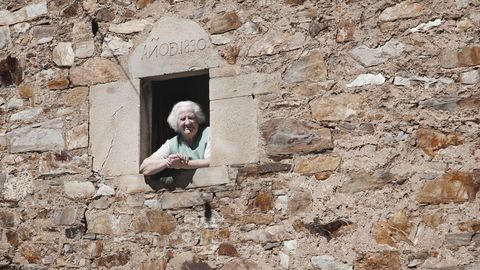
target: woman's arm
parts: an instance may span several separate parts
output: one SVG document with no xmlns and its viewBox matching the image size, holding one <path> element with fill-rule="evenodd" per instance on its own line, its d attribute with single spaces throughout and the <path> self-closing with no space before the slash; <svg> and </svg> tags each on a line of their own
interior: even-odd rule
<svg viewBox="0 0 480 270">
<path fill-rule="evenodd" d="M 169 167 L 169 163 L 168 158 L 166 159 L 156 159 L 151 157 L 147 157 L 142 163 L 139 170 L 140 173 L 146 175 L 152 175 L 164 170 L 165 169 Z"/>
<path fill-rule="evenodd" d="M 209 159 L 199 159 L 195 160 L 190 160 L 184 165 L 184 169 L 193 169 L 209 167 L 210 161 Z"/>
</svg>

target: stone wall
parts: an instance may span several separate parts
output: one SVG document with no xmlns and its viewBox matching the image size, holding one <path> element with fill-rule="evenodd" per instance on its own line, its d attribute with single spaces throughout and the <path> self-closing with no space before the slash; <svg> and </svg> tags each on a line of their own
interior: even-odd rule
<svg viewBox="0 0 480 270">
<path fill-rule="evenodd" d="M 479 269 L 480 215 L 478 192 L 480 188 L 480 7 L 479 0 L 395 1 L 231 0 L 227 1 L 137 0 L 4 1 L 0 2 L 0 269 L 319 269 Z M 113 104 L 106 93 L 122 98 L 125 105 L 139 97 L 119 86 L 138 81 L 128 64 L 129 57 L 164 17 L 193 21 L 207 32 L 219 64 L 209 69 L 211 104 L 229 120 L 254 113 L 255 130 L 239 130 L 238 134 L 253 134 L 251 141 L 259 143 L 254 157 L 231 158 L 233 154 L 241 156 L 242 151 L 223 152 L 228 162 L 228 183 L 185 189 L 154 191 L 139 174 L 117 173 L 126 167 L 96 158 L 109 155 L 136 166 L 138 156 L 130 156 L 128 141 L 113 140 L 103 148 L 92 147 L 92 140 L 109 137 L 109 131 L 129 119 L 131 136 L 138 137 L 139 119 L 129 113 L 115 111 L 107 129 L 91 123 Z M 235 125 L 216 123 L 229 130 L 226 134 L 234 136 Z M 242 101 L 249 106 L 229 105 L 229 99 Z M 203 172 L 203 178 L 216 177 Z"/>
</svg>

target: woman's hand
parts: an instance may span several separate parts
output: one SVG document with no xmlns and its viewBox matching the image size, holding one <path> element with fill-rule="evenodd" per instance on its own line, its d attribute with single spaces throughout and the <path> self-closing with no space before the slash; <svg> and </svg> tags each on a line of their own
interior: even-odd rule
<svg viewBox="0 0 480 270">
<path fill-rule="evenodd" d="M 180 169 L 187 168 L 189 160 L 187 156 L 183 155 L 176 153 L 178 154 L 173 154 L 168 157 L 167 160 L 167 167 L 169 168 Z"/>
</svg>

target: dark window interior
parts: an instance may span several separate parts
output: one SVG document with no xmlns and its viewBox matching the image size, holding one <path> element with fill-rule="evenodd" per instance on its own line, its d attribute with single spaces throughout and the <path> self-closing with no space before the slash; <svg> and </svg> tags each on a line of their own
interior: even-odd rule
<svg viewBox="0 0 480 270">
<path fill-rule="evenodd" d="M 155 151 L 168 139 L 176 135 L 176 134 L 169 126 L 167 122 L 167 118 L 174 104 L 180 101 L 189 100 L 196 102 L 200 105 L 206 117 L 206 121 L 205 125 L 209 125 L 209 77 L 208 73 L 203 75 L 163 80 L 151 81 L 151 143 L 151 149 L 149 155 Z"/>
</svg>

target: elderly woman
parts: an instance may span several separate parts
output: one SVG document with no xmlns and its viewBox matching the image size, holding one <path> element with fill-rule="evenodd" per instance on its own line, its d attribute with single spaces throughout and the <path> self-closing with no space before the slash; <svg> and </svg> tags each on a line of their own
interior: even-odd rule
<svg viewBox="0 0 480 270">
<path fill-rule="evenodd" d="M 149 176 L 157 174 L 163 171 L 175 171 L 167 169 L 194 169 L 208 167 L 210 163 L 210 128 L 208 127 L 201 129 L 199 126 L 205 122 L 205 116 L 197 103 L 190 101 L 181 101 L 174 105 L 167 119 L 169 126 L 178 134 L 174 137 L 168 140 L 154 153 L 143 161 L 140 167 L 140 173 Z M 160 180 L 168 183 L 174 182 L 172 173 L 159 174 Z"/>
</svg>

